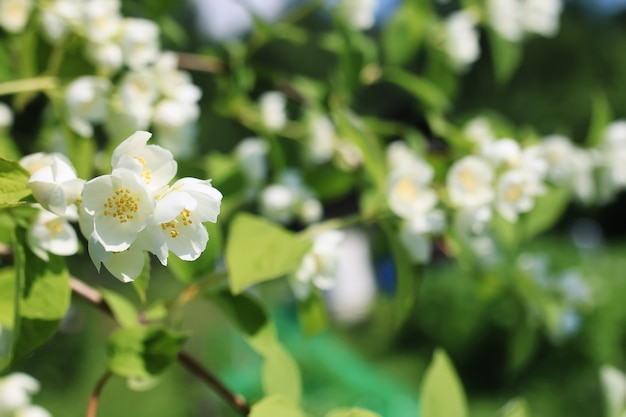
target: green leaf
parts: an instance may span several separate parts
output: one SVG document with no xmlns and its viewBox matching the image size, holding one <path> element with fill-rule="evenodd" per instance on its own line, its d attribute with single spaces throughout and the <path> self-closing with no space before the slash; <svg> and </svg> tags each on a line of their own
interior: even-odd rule
<svg viewBox="0 0 626 417">
<path fill-rule="evenodd" d="M 431 17 L 431 12 L 429 2 L 419 1 L 406 1 L 399 7 L 390 20 L 385 26 L 382 36 L 382 41 L 386 64 L 401 66 L 409 61 L 417 54 L 426 34 Z"/>
<path fill-rule="evenodd" d="M 178 353 L 187 336 L 159 326 L 149 326 L 147 327 L 125 327 L 119 329 L 111 335 L 108 342 L 109 368 L 115 374 L 126 377 L 143 377 L 157 375 L 162 372 L 175 361 Z"/>
<path fill-rule="evenodd" d="M 303 239 L 279 226 L 262 218 L 245 213 L 236 216 L 231 224 L 230 233 L 226 246 L 225 256 L 230 276 L 230 289 L 235 294 L 240 293 L 248 287 L 257 283 L 273 279 L 294 272 L 299 266 L 303 257 L 310 250 L 311 242 Z"/>
<path fill-rule="evenodd" d="M 325 417 L 380 417 L 380 415 L 376 413 L 372 412 L 368 410 L 357 408 L 350 409 L 339 409 L 328 412 Z"/>
<path fill-rule="evenodd" d="M 13 349 L 15 359 L 25 356 L 40 346 L 53 336 L 57 329 L 60 321 L 64 316 L 70 305 L 71 292 L 69 282 L 69 274 L 66 267 L 64 258 L 49 253 L 49 261 L 44 261 L 37 257 L 26 245 L 25 230 L 19 227 L 16 231 L 15 262 L 19 286 L 18 324 L 14 332 L 16 337 Z"/>
<path fill-rule="evenodd" d="M 489 38 L 495 77 L 497 82 L 502 83 L 506 83 L 511 77 L 521 62 L 522 54 L 521 44 L 518 42 L 512 42 L 502 38 L 497 32 L 490 30 L 489 33 Z"/>
<path fill-rule="evenodd" d="M 96 151 L 96 143 L 95 139 L 89 138 L 83 138 L 76 134 L 70 129 L 65 129 L 63 133 L 69 143 L 69 157 L 76 170 L 78 178 L 92 178 L 95 170 L 94 165 L 94 159 Z"/>
<path fill-rule="evenodd" d="M 261 330 L 268 323 L 268 317 L 263 307 L 253 298 L 245 294 L 234 295 L 225 289 L 209 296 L 210 299 L 217 304 L 220 308 L 234 323 L 239 329 L 247 335 L 252 336 Z"/>
<path fill-rule="evenodd" d="M 440 111 L 445 110 L 450 107 L 450 102 L 447 96 L 438 86 L 427 79 L 421 77 L 401 69 L 400 68 L 386 68 L 383 73 L 383 78 L 395 84 L 404 89 L 424 105 L 427 109 L 431 110 Z"/>
<path fill-rule="evenodd" d="M 404 323 L 414 304 L 417 296 L 418 280 L 420 274 L 419 267 L 414 264 L 402 244 L 398 238 L 398 233 L 392 222 L 385 221 L 380 223 L 386 236 L 393 260 L 396 274 L 396 287 L 394 295 L 394 317 L 394 326 L 399 327 Z"/>
<path fill-rule="evenodd" d="M 134 305 L 131 302 L 121 295 L 112 291 L 107 290 L 100 287 L 99 291 L 110 308 L 116 321 L 123 327 L 134 327 L 140 325 L 138 318 L 138 312 Z"/>
<path fill-rule="evenodd" d="M 19 201 L 31 194 L 31 190 L 25 187 L 30 177 L 29 173 L 15 161 L 11 161 L 0 157 L 0 209 L 4 208 L 13 207 L 23 203 Z"/>
<path fill-rule="evenodd" d="M 306 417 L 306 414 L 300 409 L 298 405 L 287 398 L 279 395 L 273 395 L 264 398 L 252 406 L 249 417 Z"/>
<path fill-rule="evenodd" d="M 145 303 L 147 299 L 147 292 L 150 278 L 151 262 L 149 254 L 146 252 L 143 254 L 144 258 L 144 266 L 142 271 L 140 275 L 132 281 L 132 285 L 136 292 L 142 303 Z"/>
<path fill-rule="evenodd" d="M 168 267 L 178 280 L 186 284 L 191 284 L 202 278 L 215 269 L 215 264 L 222 252 L 223 236 L 220 225 L 208 222 L 205 225 L 207 229 L 209 237 L 209 241 L 206 248 L 201 254 L 199 258 L 193 261 L 185 261 L 175 256 L 168 257 Z"/>
<path fill-rule="evenodd" d="M 0 371 L 10 364 L 12 357 L 12 350 L 16 321 L 18 312 L 17 311 L 18 302 L 17 297 L 18 290 L 16 272 L 14 268 L 7 268 L 0 268 Z"/>
<path fill-rule="evenodd" d="M 298 365 L 288 352 L 281 346 L 277 344 L 271 352 L 271 353 L 265 356 L 265 360 L 262 369 L 262 381 L 265 394 L 268 395 L 280 394 L 296 402 L 300 402 L 301 394 L 300 371 Z"/>
<path fill-rule="evenodd" d="M 311 291 L 310 295 L 304 300 L 298 302 L 298 310 L 299 320 L 305 335 L 307 336 L 311 336 L 323 331 L 328 327 L 326 310 L 318 291 Z"/>
<path fill-rule="evenodd" d="M 586 144 L 591 147 L 596 147 L 602 142 L 606 126 L 613 120 L 613 113 L 606 95 L 602 93 L 598 93 L 592 96 L 592 105 L 591 118 L 586 140 Z"/>
<path fill-rule="evenodd" d="M 570 201 L 571 193 L 567 188 L 563 187 L 550 186 L 545 194 L 536 198 L 535 203 L 535 207 L 529 212 L 523 215 L 520 220 L 523 231 L 523 236 L 524 240 L 529 240 L 552 227 L 561 217 L 564 212 L 567 208 Z"/>
<path fill-rule="evenodd" d="M 322 201 L 341 199 L 346 195 L 354 188 L 356 178 L 354 174 L 342 171 L 333 166 L 320 166 L 311 171 L 307 172 L 304 177 L 306 183 L 315 191 L 315 195 Z"/>
<path fill-rule="evenodd" d="M 433 360 L 426 371 L 421 387 L 421 415 L 428 417 L 468 417 L 468 409 L 466 397 L 460 381 L 449 358 L 443 350 L 437 349 L 434 354 Z"/>
<path fill-rule="evenodd" d="M 521 398 L 517 398 L 512 400 L 511 400 L 502 408 L 498 414 L 498 417 L 528 417 L 529 415 L 527 402 Z"/>
</svg>

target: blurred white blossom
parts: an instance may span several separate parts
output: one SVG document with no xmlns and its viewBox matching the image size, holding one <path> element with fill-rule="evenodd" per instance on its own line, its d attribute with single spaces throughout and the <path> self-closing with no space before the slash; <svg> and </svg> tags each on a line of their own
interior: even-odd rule
<svg viewBox="0 0 626 417">
<path fill-rule="evenodd" d="M 469 65 L 477 60 L 480 54 L 479 34 L 476 26 L 476 22 L 472 14 L 466 11 L 458 11 L 448 16 L 445 22 L 445 49 L 451 60 L 454 67 L 458 70 L 465 70 Z"/>
<path fill-rule="evenodd" d="M 75 254 L 78 250 L 78 239 L 74 228 L 69 224 L 68 220 L 77 221 L 78 217 L 77 211 L 75 206 L 69 206 L 64 216 L 59 216 L 47 210 L 40 210 L 34 220 L 29 226 L 26 237 L 30 249 L 40 258 L 45 261 L 49 260 L 48 252 L 56 255 L 65 256 L 69 256 Z"/>
<path fill-rule="evenodd" d="M 500 176 L 496 188 L 496 198 L 495 205 L 499 214 L 507 220 L 511 222 L 516 222 L 520 213 L 525 213 L 529 211 L 534 207 L 535 197 L 545 193 L 545 188 L 541 181 L 531 173 L 522 169 L 515 169 L 507 171 Z"/>
<path fill-rule="evenodd" d="M 281 177 L 277 183 L 271 184 L 263 189 L 259 197 L 259 211 L 265 216 L 278 222 L 285 224 L 289 223 L 297 218 L 301 222 L 305 224 L 315 223 L 321 219 L 323 215 L 323 207 L 303 181 L 297 170 L 289 169 L 282 173 Z"/>
<path fill-rule="evenodd" d="M 274 131 L 282 129 L 287 122 L 287 118 L 285 106 L 286 106 L 286 99 L 284 95 L 277 91 L 271 91 L 262 94 L 259 98 L 259 103 L 263 124 L 269 129 Z"/>
<path fill-rule="evenodd" d="M 33 6 L 32 0 L 0 0 L 0 27 L 9 32 L 14 33 L 18 33 L 23 30 L 30 16 L 30 13 Z"/>
<path fill-rule="evenodd" d="M 121 44 L 124 61 L 131 69 L 136 70 L 142 69 L 156 61 L 160 51 L 160 40 L 159 42 L 160 31 L 158 25 L 151 20 L 135 18 L 125 18 L 122 23 L 121 38 Z"/>
<path fill-rule="evenodd" d="M 90 137 L 93 133 L 92 123 L 98 123 L 103 122 L 108 112 L 108 104 L 110 85 L 110 81 L 105 78 L 93 76 L 83 76 L 77 78 L 68 85 L 65 92 L 65 101 L 67 109 L 70 127 L 77 133 L 84 137 Z"/>
<path fill-rule="evenodd" d="M 2 102 L 0 102 L 0 131 L 6 129 L 10 128 L 13 123 L 13 112 L 9 106 Z"/>
<path fill-rule="evenodd" d="M 447 187 L 450 200 L 456 207 L 477 207 L 488 204 L 493 200 L 494 194 L 493 186 L 494 172 L 492 167 L 482 159 L 478 157 L 470 155 L 462 158 L 454 163 L 448 172 L 447 179 Z"/>
<path fill-rule="evenodd" d="M 376 0 L 340 0 L 338 5 L 339 11 L 349 24 L 353 27 L 360 30 L 366 30 L 370 28 L 374 25 L 376 8 L 377 4 Z"/>
</svg>

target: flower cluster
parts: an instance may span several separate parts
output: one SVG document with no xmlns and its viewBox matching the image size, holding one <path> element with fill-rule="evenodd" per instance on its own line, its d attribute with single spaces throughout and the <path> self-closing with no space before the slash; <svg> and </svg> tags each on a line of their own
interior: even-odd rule
<svg viewBox="0 0 626 417">
<path fill-rule="evenodd" d="M 552 36 L 557 33 L 559 26 L 559 19 L 563 6 L 562 0 L 488 0 L 487 3 L 489 23 L 498 34 L 504 39 L 515 42 L 521 40 L 525 33 L 533 33 L 545 36 Z"/>
<path fill-rule="evenodd" d="M 321 219 L 323 214 L 323 208 L 321 202 L 314 197 L 312 192 L 304 183 L 298 171 L 293 169 L 289 169 L 283 172 L 278 182 L 269 185 L 262 190 L 259 199 L 259 210 L 265 216 L 280 223 L 286 224 L 291 222 L 296 218 L 300 221 L 305 224 L 315 223 Z"/>
<path fill-rule="evenodd" d="M 210 180 L 201 180 L 193 178 L 183 178 L 168 186 L 176 174 L 177 164 L 168 150 L 156 145 L 146 145 L 151 133 L 138 131 L 123 142 L 115 150 L 112 157 L 112 173 L 97 177 L 85 183 L 82 193 L 82 207 L 80 211 L 80 224 L 83 234 L 88 238 L 89 252 L 92 260 L 99 270 L 102 263 L 114 276 L 125 282 L 134 280 L 142 271 L 144 259 L 142 252 L 147 251 L 156 255 L 162 264 L 166 266 L 169 250 L 183 260 L 191 261 L 197 259 L 205 248 L 208 241 L 208 234 L 202 222 L 216 222 L 222 197 L 221 193 L 212 186 Z"/>
<path fill-rule="evenodd" d="M 40 406 L 31 404 L 31 396 L 39 391 L 40 387 L 38 381 L 26 374 L 22 373 L 13 373 L 0 379 L 0 416 L 7 417 L 51 417 L 50 413 Z"/>
<path fill-rule="evenodd" d="M 178 70 L 177 54 L 160 51 L 160 31 L 158 25 L 151 20 L 136 18 L 126 18 L 120 15 L 120 0 L 94 1 L 54 0 L 38 2 L 27 0 L 0 0 L 0 28 L 12 33 L 22 32 L 30 18 L 38 18 L 38 26 L 50 42 L 58 44 L 66 41 L 70 34 L 76 35 L 84 44 L 85 56 L 95 67 L 97 75 L 82 76 L 69 83 L 65 90 L 65 109 L 67 122 L 75 132 L 84 137 L 92 137 L 94 124 L 104 124 L 113 137 L 123 137 L 137 130 L 144 130 L 152 126 L 159 142 L 170 149 L 178 156 L 190 156 L 193 152 L 194 127 L 199 113 L 198 103 L 202 91 L 192 83 L 190 74 Z"/>
<path fill-rule="evenodd" d="M 313 163 L 318 164 L 326 163 L 332 161 L 340 168 L 347 171 L 352 171 L 359 167 L 362 157 L 360 149 L 347 140 L 339 136 L 332 122 L 329 117 L 318 113 L 314 113 L 309 117 L 308 126 L 308 153 Z"/>
</svg>

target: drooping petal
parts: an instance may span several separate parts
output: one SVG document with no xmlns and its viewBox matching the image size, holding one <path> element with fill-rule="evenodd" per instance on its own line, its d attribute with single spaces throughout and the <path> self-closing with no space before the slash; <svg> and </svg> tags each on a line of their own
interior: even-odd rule
<svg viewBox="0 0 626 417">
<path fill-rule="evenodd" d="M 126 283 L 131 282 L 139 276 L 143 269 L 145 261 L 143 250 L 139 246 L 132 245 L 126 250 L 119 252 L 113 252 L 108 261 L 104 262 L 106 269 L 114 276 L 121 281 Z"/>
</svg>

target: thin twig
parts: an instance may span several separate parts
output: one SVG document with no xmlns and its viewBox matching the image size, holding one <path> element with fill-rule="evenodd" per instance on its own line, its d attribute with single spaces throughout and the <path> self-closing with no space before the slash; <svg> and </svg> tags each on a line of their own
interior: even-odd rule
<svg viewBox="0 0 626 417">
<path fill-rule="evenodd" d="M 178 67 L 181 69 L 210 73 L 215 74 L 223 73 L 225 69 L 223 62 L 218 59 L 208 56 L 189 53 L 181 53 L 177 53 L 178 59 Z"/>
<path fill-rule="evenodd" d="M 100 396 L 103 389 L 106 383 L 110 378 L 113 374 L 107 370 L 104 374 L 98 381 L 89 399 L 88 407 L 86 417 L 97 417 L 97 410 Z"/>
<path fill-rule="evenodd" d="M 220 380 L 186 352 L 180 351 L 177 358 L 179 362 L 191 373 L 198 377 L 202 380 L 227 402 L 244 416 L 249 415 L 250 409 L 246 401 L 242 396 L 235 394 L 226 387 Z M 73 294 L 88 302 L 113 318 L 112 311 L 100 293 L 94 288 L 77 279 L 72 277 L 70 280 L 70 284 Z M 96 416 L 88 414 L 88 417 Z"/>
</svg>

